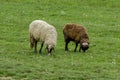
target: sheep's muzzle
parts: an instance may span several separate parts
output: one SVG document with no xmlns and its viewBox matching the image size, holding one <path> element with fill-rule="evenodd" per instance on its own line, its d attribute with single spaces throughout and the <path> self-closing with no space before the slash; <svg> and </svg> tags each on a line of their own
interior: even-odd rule
<svg viewBox="0 0 120 80">
<path fill-rule="evenodd" d="M 48 46 L 46 47 L 48 48 L 46 48 L 48 52 L 49 55 L 53 54 L 51 53 L 54 49 L 54 47 L 50 45 Z"/>
</svg>

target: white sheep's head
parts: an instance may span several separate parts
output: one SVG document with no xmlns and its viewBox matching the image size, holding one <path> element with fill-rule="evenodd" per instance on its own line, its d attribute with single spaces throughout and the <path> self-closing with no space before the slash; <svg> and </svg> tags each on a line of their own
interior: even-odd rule
<svg viewBox="0 0 120 80">
<path fill-rule="evenodd" d="M 54 45 L 47 45 L 46 48 L 48 52 L 49 55 L 51 55 L 51 53 L 54 49 Z"/>
<path fill-rule="evenodd" d="M 83 51 L 84 53 L 89 47 L 89 43 L 85 42 L 83 44 L 82 42 L 81 48 Z"/>
</svg>

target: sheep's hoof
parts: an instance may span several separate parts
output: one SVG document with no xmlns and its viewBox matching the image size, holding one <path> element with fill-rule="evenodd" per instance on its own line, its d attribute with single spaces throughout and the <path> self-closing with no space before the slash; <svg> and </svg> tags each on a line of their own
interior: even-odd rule
<svg viewBox="0 0 120 80">
<path fill-rule="evenodd" d="M 65 51 L 68 51 L 68 49 L 65 49 Z"/>
<path fill-rule="evenodd" d="M 65 49 L 65 51 L 68 51 L 68 49 Z"/>
<path fill-rule="evenodd" d="M 86 50 L 82 50 L 85 52 L 86 52 Z"/>
<path fill-rule="evenodd" d="M 76 49 L 74 49 L 74 52 L 76 52 Z"/>
<path fill-rule="evenodd" d="M 78 51 L 81 52 L 81 50 Z"/>
<path fill-rule="evenodd" d="M 73 51 L 76 52 L 76 50 Z"/>
<path fill-rule="evenodd" d="M 48 56 L 52 55 L 50 54 L 52 53 L 48 53 Z"/>
<path fill-rule="evenodd" d="M 38 51 L 34 51 L 35 55 L 37 52 Z"/>
<path fill-rule="evenodd" d="M 41 51 L 39 51 L 39 54 L 41 54 Z"/>
<path fill-rule="evenodd" d="M 68 51 L 65 51 L 66 54 Z"/>
</svg>

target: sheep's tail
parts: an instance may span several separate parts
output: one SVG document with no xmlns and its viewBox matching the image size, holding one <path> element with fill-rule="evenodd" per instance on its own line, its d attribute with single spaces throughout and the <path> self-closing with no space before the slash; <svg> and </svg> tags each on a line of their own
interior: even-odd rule
<svg viewBox="0 0 120 80">
<path fill-rule="evenodd" d="M 34 46 L 34 39 L 31 33 L 30 34 L 30 47 L 33 48 Z"/>
</svg>

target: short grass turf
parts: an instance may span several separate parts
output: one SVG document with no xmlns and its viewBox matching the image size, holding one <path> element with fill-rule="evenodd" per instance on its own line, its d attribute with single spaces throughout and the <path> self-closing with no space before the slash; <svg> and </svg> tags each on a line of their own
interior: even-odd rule
<svg viewBox="0 0 120 80">
<path fill-rule="evenodd" d="M 120 24 L 120 1 L 118 0 L 1 0 L 0 3 L 0 80 L 120 80 Z M 29 44 L 29 36 L 28 27 L 31 22 L 37 19 L 42 19 L 56 27 L 58 34 L 58 38 L 57 45 L 54 52 L 52 56 L 48 56 L 47 52 L 45 50 L 45 45 L 43 51 L 42 49 L 42 54 L 35 54 L 33 53 L 33 49 L 30 49 Z M 67 52 L 64 51 L 64 40 L 62 31 L 63 27 L 66 23 L 74 23 L 85 26 L 89 34 L 90 40 L 90 46 L 89 50 L 85 53 L 79 52 L 73 52 L 75 45 L 72 41 L 69 45 L 69 51 Z M 40 47 L 40 43 L 39 42 L 38 48 Z"/>
</svg>

